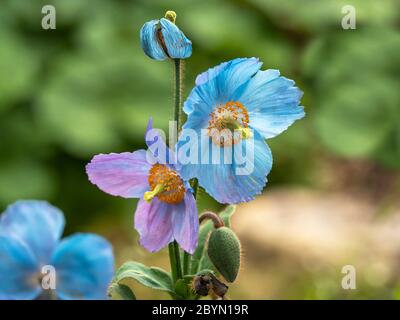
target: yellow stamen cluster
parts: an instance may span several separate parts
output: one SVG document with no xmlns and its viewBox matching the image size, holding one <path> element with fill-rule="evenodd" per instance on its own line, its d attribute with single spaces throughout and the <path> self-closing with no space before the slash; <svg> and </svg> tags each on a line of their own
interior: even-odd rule
<svg viewBox="0 0 400 320">
<path fill-rule="evenodd" d="M 186 191 L 182 180 L 176 172 L 165 165 L 160 164 L 156 164 L 151 167 L 148 178 L 148 180 L 151 190 L 151 191 L 145 193 L 144 197 L 146 201 L 151 201 L 156 195 L 160 200 L 170 204 L 176 204 L 180 203 L 183 199 Z"/>
<path fill-rule="evenodd" d="M 208 134 L 211 138 L 213 143 L 220 146 L 230 146 L 239 142 L 242 138 L 246 139 L 251 137 L 250 130 L 248 127 L 249 117 L 247 110 L 239 101 L 231 101 L 223 105 L 217 107 L 210 115 L 208 130 Z"/>
</svg>

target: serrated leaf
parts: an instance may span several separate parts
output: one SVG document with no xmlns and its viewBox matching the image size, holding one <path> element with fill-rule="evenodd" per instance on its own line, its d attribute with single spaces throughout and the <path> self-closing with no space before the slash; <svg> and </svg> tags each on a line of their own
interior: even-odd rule
<svg viewBox="0 0 400 320">
<path fill-rule="evenodd" d="M 152 289 L 158 290 L 174 294 L 174 289 L 172 279 L 169 273 L 162 269 L 157 267 L 149 267 L 137 262 L 131 261 L 125 263 L 118 269 L 114 278 L 113 283 L 122 284 L 128 286 L 132 291 L 132 284 L 130 280 L 134 280 L 138 282 L 143 285 Z"/>
</svg>

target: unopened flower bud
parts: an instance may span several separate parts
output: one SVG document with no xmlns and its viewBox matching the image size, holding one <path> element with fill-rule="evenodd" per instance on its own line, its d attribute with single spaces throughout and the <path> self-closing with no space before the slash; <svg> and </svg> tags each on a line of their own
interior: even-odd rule
<svg viewBox="0 0 400 320">
<path fill-rule="evenodd" d="M 232 282 L 236 279 L 240 268 L 241 254 L 241 245 L 239 239 L 231 229 L 226 227 L 222 227 L 215 229 L 211 232 L 208 243 L 208 250 L 207 248 L 208 255 L 211 261 L 215 267 L 227 281 Z"/>
<path fill-rule="evenodd" d="M 192 53 L 192 43 L 175 24 L 176 18 L 176 13 L 173 11 L 167 11 L 164 18 L 157 20 L 152 20 L 144 24 L 140 32 L 141 45 L 146 55 L 155 60 L 164 60 L 168 58 L 175 59 L 184 59 L 190 57 Z"/>
</svg>

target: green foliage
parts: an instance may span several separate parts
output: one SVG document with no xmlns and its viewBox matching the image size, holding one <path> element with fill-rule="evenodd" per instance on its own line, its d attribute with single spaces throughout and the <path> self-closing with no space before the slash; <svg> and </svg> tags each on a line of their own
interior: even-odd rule
<svg viewBox="0 0 400 320">
<path fill-rule="evenodd" d="M 35 88 L 33 84 L 38 72 L 38 57 L 27 50 L 23 40 L 17 33 L 8 29 L 0 23 L 0 37 L 2 44 L 0 47 L 0 68 L 1 72 L 0 81 L 0 115 L 6 110 L 12 107 L 12 104 L 23 99 L 28 98 Z M 18 60 L 18 64 L 14 62 Z"/>
<path fill-rule="evenodd" d="M 108 291 L 108 295 L 110 299 L 115 300 L 136 300 L 136 296 L 133 292 L 128 286 L 116 283 L 113 283 L 109 286 Z"/>
<path fill-rule="evenodd" d="M 190 299 L 196 299 L 197 295 L 192 291 L 191 286 L 194 275 L 187 275 L 182 278 L 184 279 L 178 279 L 174 285 L 171 275 L 163 269 L 156 267 L 148 267 L 140 263 L 134 261 L 130 261 L 125 263 L 117 270 L 114 278 L 108 289 L 108 293 L 109 297 L 115 300 L 136 300 L 135 292 L 135 281 L 150 289 L 159 290 L 168 293 L 173 298 L 177 300 Z"/>
<path fill-rule="evenodd" d="M 137 262 L 132 261 L 124 263 L 117 271 L 114 278 L 110 288 L 111 296 L 116 289 L 117 291 L 116 296 L 121 295 L 121 288 L 115 289 L 114 284 L 123 285 L 129 288 L 133 294 L 134 290 L 133 288 L 134 286 L 133 281 L 136 281 L 143 285 L 152 289 L 166 292 L 174 296 L 175 292 L 173 285 L 172 279 L 170 274 L 162 269 L 157 267 L 149 267 Z M 126 292 L 124 292 L 124 297 L 127 297 Z M 134 297 L 134 294 L 131 296 Z"/>
<path fill-rule="evenodd" d="M 192 300 L 199 298 L 197 296 L 192 289 L 192 285 L 193 277 L 192 275 L 187 275 L 189 276 L 184 276 L 183 279 L 178 279 L 175 285 L 175 299 L 179 299 Z"/>
<path fill-rule="evenodd" d="M 325 1 L 317 0 L 298 1 L 288 0 L 275 1 L 273 0 L 249 0 L 249 2 L 254 4 L 257 8 L 265 12 L 275 23 L 280 25 L 285 28 L 290 28 L 315 33 L 325 32 L 336 27 L 340 27 L 339 23 L 344 15 L 341 9 L 346 5 L 352 5 L 356 8 L 357 16 L 357 21 L 360 25 L 367 24 L 375 25 L 386 24 L 393 24 L 398 16 L 396 12 L 396 0 L 384 0 L 378 2 L 374 0 L 353 0 L 351 1 L 345 0 Z"/>
<path fill-rule="evenodd" d="M 53 178 L 51 174 L 44 165 L 37 162 L 31 159 L 14 158 L 7 161 L 0 161 L 0 201 L 6 203 L 11 201 L 16 198 L 46 198 L 54 193 L 53 187 Z M 15 186 L 15 188 L 10 188 L 10 186 Z"/>
<path fill-rule="evenodd" d="M 316 100 L 318 108 L 312 118 L 315 124 L 316 132 L 327 147 L 337 154 L 347 157 L 369 157 L 383 160 L 393 153 L 398 156 L 400 148 L 400 143 L 389 143 L 393 136 L 399 136 L 400 106 L 400 81 L 398 77 L 400 70 L 400 57 L 394 53 L 400 51 L 400 35 L 396 32 L 383 29 L 363 29 L 356 33 L 334 34 L 318 38 L 309 46 L 304 59 L 304 72 L 311 79 L 319 79 L 311 82 L 317 91 Z"/>
</svg>

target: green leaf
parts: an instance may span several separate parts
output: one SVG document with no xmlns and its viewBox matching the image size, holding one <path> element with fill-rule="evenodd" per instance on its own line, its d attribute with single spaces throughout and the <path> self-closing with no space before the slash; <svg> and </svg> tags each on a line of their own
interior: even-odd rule
<svg viewBox="0 0 400 320">
<path fill-rule="evenodd" d="M 194 276 L 187 276 L 182 279 L 178 279 L 175 285 L 175 291 L 178 297 L 178 299 L 185 299 L 183 300 L 193 299 L 195 296 L 190 288 L 193 277 Z"/>
<path fill-rule="evenodd" d="M 133 292 L 128 286 L 116 283 L 112 283 L 108 289 L 108 296 L 113 300 L 136 300 L 136 296 Z"/>
<path fill-rule="evenodd" d="M 200 226 L 199 235 L 198 246 L 192 258 L 192 262 L 191 273 L 196 273 L 200 270 L 205 269 L 210 269 L 214 270 L 213 266 L 209 259 L 205 249 L 205 245 L 207 241 L 209 235 L 213 228 L 213 225 L 211 221 L 207 221 Z M 219 214 L 222 219 L 223 219 L 224 223 L 229 228 L 231 225 L 230 219 L 236 209 L 236 205 L 229 205 L 222 210 Z"/>
<path fill-rule="evenodd" d="M 209 258 L 208 254 L 206 252 L 206 248 L 204 248 L 204 251 L 202 256 L 199 261 L 198 265 L 198 269 L 196 270 L 213 270 L 214 272 L 218 272 L 214 266 Z"/>
<path fill-rule="evenodd" d="M 169 273 L 164 270 L 160 268 L 154 267 L 148 267 L 140 263 L 134 261 L 130 261 L 125 263 L 118 269 L 114 278 L 113 283 L 122 284 L 128 287 L 133 291 L 132 286 L 132 280 L 136 281 L 143 285 L 152 289 L 163 291 L 173 295 L 174 293 L 174 289 L 172 279 Z"/>
<path fill-rule="evenodd" d="M 223 219 L 225 226 L 230 228 L 231 226 L 231 218 L 234 213 L 236 209 L 236 206 L 234 205 L 230 205 L 226 207 L 225 207 L 219 214 L 222 219 Z"/>
</svg>

